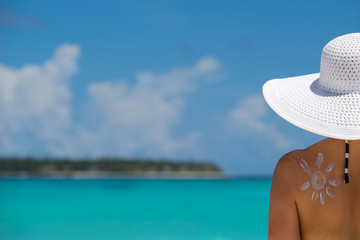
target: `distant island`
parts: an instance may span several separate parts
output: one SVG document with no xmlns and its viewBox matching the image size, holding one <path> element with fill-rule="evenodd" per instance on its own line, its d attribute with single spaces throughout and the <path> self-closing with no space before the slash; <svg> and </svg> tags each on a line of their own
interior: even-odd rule
<svg viewBox="0 0 360 240">
<path fill-rule="evenodd" d="M 6 157 L 0 157 L 0 177 L 61 177 L 84 178 L 122 177 L 218 177 L 222 176 L 222 169 L 215 164 L 210 162 L 176 161 L 164 159 L 116 158 L 105 158 L 90 159 L 84 158 L 80 159 L 62 158 L 41 158 L 41 159 L 29 157 L 20 158 Z"/>
</svg>

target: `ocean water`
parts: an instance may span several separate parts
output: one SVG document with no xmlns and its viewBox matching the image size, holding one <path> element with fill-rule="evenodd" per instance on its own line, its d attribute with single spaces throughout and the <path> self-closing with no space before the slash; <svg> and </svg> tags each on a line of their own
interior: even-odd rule
<svg viewBox="0 0 360 240">
<path fill-rule="evenodd" d="M 261 179 L 244 180 L 240 179 L 195 180 L 113 179 L 87 179 L 83 180 L 69 179 L 0 179 L 0 239 L 11 240 L 105 240 L 109 239 L 132 240 L 236 240 L 267 239 L 267 218 L 271 180 Z"/>
</svg>

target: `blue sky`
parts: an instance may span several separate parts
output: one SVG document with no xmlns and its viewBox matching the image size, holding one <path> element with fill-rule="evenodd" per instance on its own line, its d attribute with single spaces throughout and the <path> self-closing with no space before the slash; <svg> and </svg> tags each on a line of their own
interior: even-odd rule
<svg viewBox="0 0 360 240">
<path fill-rule="evenodd" d="M 0 133 L 0 150 L 2 155 L 69 156 L 107 156 L 162 157 L 176 159 L 210 160 L 219 163 L 228 174 L 260 175 L 271 174 L 279 157 L 293 149 L 306 147 L 324 138 L 294 127 L 273 113 L 262 98 L 261 87 L 267 80 L 319 72 L 321 51 L 325 44 L 335 37 L 360 30 L 360 2 L 355 0 L 335 1 L 114 1 L 13 1 L 0 1 Z"/>
</svg>

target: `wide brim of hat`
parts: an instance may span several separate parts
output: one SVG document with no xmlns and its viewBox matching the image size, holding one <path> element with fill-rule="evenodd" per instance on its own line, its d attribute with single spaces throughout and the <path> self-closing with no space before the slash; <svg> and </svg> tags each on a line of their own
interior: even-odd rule
<svg viewBox="0 0 360 240">
<path fill-rule="evenodd" d="M 359 93 L 355 92 L 344 94 L 335 94 L 324 91 L 319 84 L 320 73 L 316 73 L 302 76 L 279 79 L 274 79 L 266 82 L 263 86 L 263 94 L 266 101 L 271 108 L 280 116 L 289 122 L 296 126 L 311 132 L 324 136 L 338 139 L 351 140 L 360 139 L 360 97 Z"/>
</svg>

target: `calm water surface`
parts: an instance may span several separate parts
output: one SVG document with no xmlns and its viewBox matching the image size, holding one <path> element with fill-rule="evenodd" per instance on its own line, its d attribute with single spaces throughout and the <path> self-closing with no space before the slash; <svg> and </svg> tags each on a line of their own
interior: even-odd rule
<svg viewBox="0 0 360 240">
<path fill-rule="evenodd" d="M 199 180 L 157 180 L 123 179 L 80 180 L 70 179 L 0 179 L 0 239 L 13 240 L 83 240 L 103 240 L 110 239 L 133 240 L 236 240 L 267 239 L 267 215 L 271 180 L 243 180 L 239 179 Z"/>
</svg>

